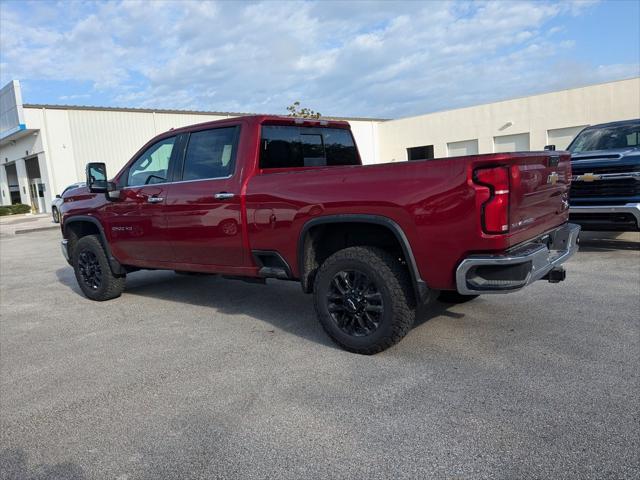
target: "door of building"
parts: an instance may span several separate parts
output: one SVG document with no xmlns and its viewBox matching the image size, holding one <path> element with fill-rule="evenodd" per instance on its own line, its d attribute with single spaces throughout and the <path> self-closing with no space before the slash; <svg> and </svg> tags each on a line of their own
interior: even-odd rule
<svg viewBox="0 0 640 480">
<path fill-rule="evenodd" d="M 31 203 L 32 213 L 44 213 L 46 210 L 44 196 L 44 191 L 45 187 L 44 184 L 40 178 L 33 178 L 35 179 L 30 179 L 29 184 Z"/>
</svg>

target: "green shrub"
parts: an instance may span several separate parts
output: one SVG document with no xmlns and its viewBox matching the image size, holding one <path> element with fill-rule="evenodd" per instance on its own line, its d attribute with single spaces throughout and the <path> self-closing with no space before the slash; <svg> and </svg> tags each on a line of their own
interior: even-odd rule
<svg viewBox="0 0 640 480">
<path fill-rule="evenodd" d="M 15 214 L 19 214 L 30 213 L 31 211 L 31 206 L 23 204 L 16 204 L 11 206 L 12 213 Z"/>
<path fill-rule="evenodd" d="M 21 204 L 14 204 L 16 205 L 4 206 L 0 206 L 0 216 L 3 216 L 15 214 L 22 214 L 31 212 L 31 208 L 29 205 Z"/>
</svg>

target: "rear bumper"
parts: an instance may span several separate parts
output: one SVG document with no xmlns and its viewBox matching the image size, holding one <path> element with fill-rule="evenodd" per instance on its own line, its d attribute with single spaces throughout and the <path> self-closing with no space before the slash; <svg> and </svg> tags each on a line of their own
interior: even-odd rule
<svg viewBox="0 0 640 480">
<path fill-rule="evenodd" d="M 519 290 L 533 282 L 545 278 L 553 282 L 564 280 L 564 271 L 559 267 L 576 252 L 578 248 L 577 241 L 581 226 L 573 224 L 565 224 L 536 241 L 517 247 L 500 255 L 472 255 L 463 260 L 459 265 L 456 271 L 456 282 L 457 290 L 460 294 L 467 295 L 498 293 L 509 293 Z"/>
<path fill-rule="evenodd" d="M 599 230 L 610 228 L 614 230 L 640 229 L 640 203 L 628 203 L 623 205 L 600 206 L 598 205 L 579 205 L 571 206 L 569 212 L 572 217 L 571 220 L 577 222 L 585 229 L 593 227 Z"/>
</svg>

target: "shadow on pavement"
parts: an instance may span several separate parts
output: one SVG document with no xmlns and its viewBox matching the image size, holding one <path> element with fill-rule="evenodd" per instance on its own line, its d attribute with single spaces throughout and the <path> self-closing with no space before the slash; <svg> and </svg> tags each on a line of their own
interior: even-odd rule
<svg viewBox="0 0 640 480">
<path fill-rule="evenodd" d="M 640 250 L 640 234 L 633 232 L 610 232 L 584 231 L 580 233 L 579 239 L 580 251 L 585 252 L 601 252 L 623 250 Z"/>
<path fill-rule="evenodd" d="M 0 478 L 4 479 L 27 480 L 84 480 L 87 478 L 84 473 L 83 469 L 78 465 L 72 462 L 63 462 L 51 465 L 47 464 L 36 464 L 29 466 L 27 455 L 23 449 L 5 449 L 0 452 Z"/>
<path fill-rule="evenodd" d="M 317 319 L 314 309 L 312 296 L 302 293 L 298 282 L 270 280 L 267 285 L 258 285 L 236 280 L 225 279 L 214 275 L 177 275 L 171 271 L 142 271 L 128 275 L 124 295 L 133 295 L 160 300 L 211 308 L 220 313 L 230 315 L 246 315 L 269 323 L 275 327 L 328 346 L 335 346 L 323 331 Z M 418 308 L 414 329 L 440 315 L 456 319 L 464 318 L 464 314 L 452 312 L 448 310 L 452 305 L 434 300 L 431 304 Z M 73 270 L 69 266 L 56 270 L 58 280 L 79 295 L 84 297 L 77 284 Z"/>
</svg>

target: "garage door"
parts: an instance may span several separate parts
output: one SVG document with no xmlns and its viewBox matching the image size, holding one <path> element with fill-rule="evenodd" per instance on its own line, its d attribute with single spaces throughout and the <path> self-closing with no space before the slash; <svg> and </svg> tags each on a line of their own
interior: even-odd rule
<svg viewBox="0 0 640 480">
<path fill-rule="evenodd" d="M 522 134 L 508 135 L 494 137 L 494 152 L 498 153 L 501 152 L 508 152 L 529 151 L 530 149 L 529 133 Z"/>
<path fill-rule="evenodd" d="M 470 155 L 474 155 L 478 154 L 478 139 L 463 141 L 447 143 L 447 151 L 449 157 L 461 156 Z"/>
<path fill-rule="evenodd" d="M 569 144 L 575 137 L 585 126 L 574 126 L 576 127 L 571 127 L 556 129 L 552 129 L 547 131 L 547 145 L 555 145 L 557 150 L 562 150 L 566 149 Z"/>
</svg>

